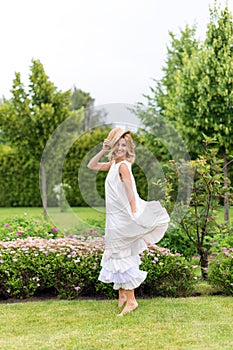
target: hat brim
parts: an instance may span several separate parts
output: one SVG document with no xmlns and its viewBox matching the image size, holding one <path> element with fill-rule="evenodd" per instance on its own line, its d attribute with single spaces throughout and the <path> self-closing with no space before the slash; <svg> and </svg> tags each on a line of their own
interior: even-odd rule
<svg viewBox="0 0 233 350">
<path fill-rule="evenodd" d="M 123 136 L 127 134 L 131 134 L 130 130 L 123 131 L 122 129 L 122 132 L 119 132 L 115 135 L 114 135 L 110 141 L 110 147 L 112 148 Z"/>
<path fill-rule="evenodd" d="M 127 134 L 130 134 L 130 130 L 123 130 L 120 128 L 116 128 L 112 129 L 109 133 L 107 138 L 108 138 L 110 142 L 109 146 L 112 148 L 120 139 L 122 137 Z"/>
</svg>

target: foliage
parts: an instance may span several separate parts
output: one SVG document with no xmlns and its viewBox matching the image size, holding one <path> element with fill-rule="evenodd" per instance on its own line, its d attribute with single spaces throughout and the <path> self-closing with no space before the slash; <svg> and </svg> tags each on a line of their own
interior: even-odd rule
<svg viewBox="0 0 233 350">
<path fill-rule="evenodd" d="M 49 80 L 40 61 L 33 59 L 30 69 L 28 90 L 25 88 L 22 82 L 20 73 L 16 73 L 12 89 L 12 97 L 8 100 L 4 100 L 0 107 L 0 118 L 1 140 L 5 142 L 10 149 L 4 148 L 4 152 L 1 152 L 0 159 L 0 174 L 1 176 L 0 187 L 1 206 L 41 206 L 41 196 L 39 186 L 39 173 L 41 165 L 42 191 L 44 198 L 46 192 L 51 198 L 52 188 L 45 188 L 47 183 L 44 171 L 44 163 L 42 157 L 45 146 L 56 128 L 62 124 L 69 116 L 75 116 L 75 125 L 68 125 L 73 130 L 82 130 L 82 123 L 87 121 L 84 117 L 85 111 L 81 113 L 80 107 L 90 108 L 94 101 L 90 95 L 76 88 L 71 97 L 71 91 L 62 92 Z M 93 113 L 89 116 L 93 121 L 103 117 L 103 113 L 99 111 L 96 115 Z M 52 178 L 56 176 L 52 168 L 47 177 Z M 53 202 L 48 204 L 56 205 L 56 200 L 54 195 Z M 56 154 L 56 159 L 60 158 L 62 154 Z M 76 102 L 77 93 L 79 96 L 79 103 Z M 75 160 L 73 160 L 72 166 L 76 167 Z M 76 201 L 83 202 L 81 198 Z M 43 203 L 47 203 L 45 197 Z"/>
<path fill-rule="evenodd" d="M 223 169 L 226 187 L 228 183 L 228 169 L 231 159 L 231 151 L 233 144 L 232 138 L 233 112 L 233 49 L 233 17 L 226 6 L 221 12 L 216 5 L 210 11 L 210 20 L 208 24 L 205 41 L 201 43 L 195 39 L 195 29 L 186 28 L 177 40 L 175 35 L 171 34 L 172 42 L 168 49 L 166 65 L 163 69 L 164 75 L 160 81 L 156 82 L 155 87 L 151 88 L 151 96 L 147 96 L 147 105 L 144 109 L 139 103 L 136 112 L 150 132 L 143 135 L 151 147 L 156 147 L 156 141 L 152 140 L 158 127 L 157 116 L 162 117 L 166 123 L 170 122 L 181 135 L 192 154 L 192 159 L 204 153 L 202 145 L 203 135 L 216 139 L 219 155 L 224 161 Z M 229 205 L 228 200 L 229 194 L 226 190 L 224 201 L 225 207 L 225 220 L 229 221 Z M 164 145 L 160 149 L 164 154 Z"/>
<path fill-rule="evenodd" d="M 173 224 L 177 225 L 179 231 L 183 231 L 193 247 L 200 256 L 200 261 L 203 279 L 207 277 L 206 270 L 208 266 L 208 255 L 214 244 L 214 235 L 219 233 L 219 226 L 216 220 L 216 213 L 222 199 L 226 190 L 224 186 L 224 177 L 221 170 L 222 168 L 222 160 L 219 160 L 216 156 L 217 150 L 213 148 L 209 148 L 208 142 L 206 142 L 207 146 L 205 150 L 205 156 L 201 156 L 187 164 L 183 163 L 179 164 L 172 162 L 169 163 L 170 170 L 166 174 L 166 180 L 170 185 L 166 194 L 165 202 L 170 212 L 173 210 L 174 202 L 173 195 L 177 196 L 177 183 L 172 181 L 177 180 L 177 174 L 182 174 L 188 166 L 194 174 L 193 190 L 190 194 L 190 205 L 186 209 L 185 215 L 180 218 L 179 216 L 174 218 Z M 177 234 L 174 229 L 170 233 Z M 181 202 L 180 207 L 186 204 Z M 176 238 L 171 236 L 175 241 L 177 242 Z M 181 250 L 177 250 L 182 253 L 184 252 Z M 182 249 L 182 245 L 178 248 Z"/>
<path fill-rule="evenodd" d="M 40 190 L 38 185 L 39 181 L 39 175 L 38 162 L 33 159 L 29 159 L 26 154 L 19 154 L 15 149 L 11 149 L 8 153 L 2 152 L 0 155 L 0 200 L 1 206 L 7 207 L 30 206 L 41 206 L 41 201 Z"/>
<path fill-rule="evenodd" d="M 55 288 L 58 297 L 71 299 L 80 296 L 103 296 L 112 297 L 115 293 L 111 284 L 105 284 L 97 280 L 100 269 L 100 261 L 104 247 L 104 242 L 103 238 L 88 238 L 80 237 L 78 238 L 66 238 L 48 239 L 34 238 L 18 239 L 14 241 L 4 242 L 0 242 L 0 294 L 5 297 L 27 298 L 51 287 Z M 142 287 L 141 294 L 146 295 L 150 294 L 152 289 L 159 295 L 185 296 L 190 294 L 194 280 L 191 268 L 180 255 L 173 255 L 167 250 L 160 249 L 157 247 L 152 247 L 143 254 L 143 266 L 149 269 L 149 278 L 144 287 Z M 174 274 L 174 278 L 170 277 Z"/>
<path fill-rule="evenodd" d="M 32 60 L 31 71 L 29 77 L 29 89 L 27 93 L 22 82 L 20 73 L 16 73 L 12 89 L 12 98 L 4 102 L 1 108 L 1 126 L 8 143 L 15 147 L 22 153 L 27 153 L 31 158 L 35 158 L 39 162 L 45 145 L 51 134 L 60 123 L 70 116 L 69 106 L 70 102 L 70 91 L 64 92 L 60 92 L 49 79 L 44 70 L 43 66 L 39 60 Z"/>
<path fill-rule="evenodd" d="M 147 295 L 154 296 L 182 297 L 190 295 L 193 290 L 194 286 L 194 268 L 196 267 L 191 266 L 182 255 L 178 253 L 172 254 L 169 249 L 161 248 L 154 246 L 150 246 L 148 250 L 143 255 L 142 264 L 141 269 L 149 272 L 147 278 L 140 288 L 140 292 Z"/>
<path fill-rule="evenodd" d="M 85 221 L 91 226 L 95 228 L 95 230 L 102 235 L 104 234 L 105 230 L 105 215 L 104 217 L 100 219 L 100 218 L 97 219 L 89 218 Z"/>
<path fill-rule="evenodd" d="M 90 132 L 82 134 L 72 146 L 69 150 L 64 162 L 62 175 L 63 177 L 63 182 L 67 183 L 71 187 L 72 191 L 67 197 L 68 200 L 71 206 L 104 206 L 104 183 L 107 172 L 100 172 L 92 171 L 86 167 L 92 156 L 102 147 L 102 143 L 108 133 L 108 129 L 96 128 Z M 101 161 L 108 161 L 104 157 Z"/>
<path fill-rule="evenodd" d="M 90 159 L 100 148 L 104 139 L 107 136 L 109 129 L 104 127 L 102 128 L 96 128 L 87 133 L 83 133 L 72 146 L 69 150 L 64 162 L 62 172 L 62 181 L 72 188 L 67 192 L 66 199 L 71 206 L 104 206 L 104 183 L 107 172 L 101 171 L 92 171 L 86 166 Z M 41 197 L 39 185 L 39 167 L 37 159 L 28 158 L 27 154 L 18 153 L 16 149 L 12 149 L 11 152 L 0 154 L 0 192 L 1 206 L 41 206 Z M 137 161 L 133 166 L 133 171 L 140 196 L 146 200 L 148 197 L 148 186 L 152 187 L 141 168 L 136 163 L 146 161 L 138 146 L 136 150 L 137 156 Z M 54 169 L 51 169 L 48 182 L 47 180 L 47 192 L 50 206 L 58 206 L 56 195 L 53 190 L 54 186 L 50 186 L 50 182 L 54 185 L 54 181 L 50 181 L 54 175 Z M 100 161 L 108 161 L 107 157 L 103 157 Z M 148 169 L 146 163 L 144 169 Z"/>
<path fill-rule="evenodd" d="M 157 156 L 159 160 L 169 160 L 170 156 L 165 144 L 164 145 L 164 140 L 171 141 L 172 135 L 164 136 L 162 142 L 160 140 L 160 131 L 164 128 L 160 123 L 176 120 L 178 112 L 175 115 L 174 111 L 170 111 L 169 105 L 170 106 L 172 99 L 176 97 L 179 86 L 177 84 L 176 77 L 183 68 L 186 63 L 185 61 L 198 49 L 199 43 L 195 38 L 196 29 L 187 27 L 183 30 L 181 30 L 179 37 L 170 31 L 169 35 L 171 40 L 170 46 L 167 47 L 167 59 L 165 64 L 162 69 L 164 74 L 161 80 L 154 80 L 155 86 L 150 87 L 151 94 L 145 96 L 147 100 L 147 105 L 143 105 L 142 103 L 138 103 L 135 108 L 135 112 L 142 121 L 145 127 L 145 131 L 141 131 L 141 141 Z"/>
<path fill-rule="evenodd" d="M 89 93 L 85 92 L 80 89 L 77 89 L 75 85 L 74 87 L 71 94 L 71 103 L 70 108 L 73 113 L 76 111 L 80 110 L 82 107 L 84 110 L 84 114 L 79 127 L 80 131 L 84 131 L 103 124 L 105 118 L 105 114 L 104 111 L 100 110 L 94 109 L 94 100 Z"/>
<path fill-rule="evenodd" d="M 162 239 L 159 243 L 160 246 L 166 248 L 171 249 L 169 250 L 173 253 L 180 253 L 184 256 L 189 260 L 195 255 L 198 254 L 196 246 L 193 243 L 189 238 L 180 225 L 175 225 L 171 223 L 166 233 Z"/>
<path fill-rule="evenodd" d="M 29 77 L 29 84 L 28 91 L 26 91 L 22 82 L 20 73 L 16 72 L 12 90 L 12 98 L 4 102 L 0 109 L 0 126 L 8 143 L 22 158 L 21 166 L 28 162 L 32 162 L 36 165 L 37 171 L 37 187 L 39 182 L 39 177 L 40 163 L 43 169 L 43 158 L 41 163 L 43 150 L 50 136 L 58 125 L 71 115 L 69 110 L 70 100 L 70 91 L 64 92 L 59 91 L 49 79 L 44 70 L 43 66 L 39 60 L 32 60 L 31 71 Z M 46 177 L 42 170 L 43 204 L 46 209 Z"/>
<path fill-rule="evenodd" d="M 36 219 L 29 217 L 26 212 L 23 216 L 11 216 L 5 219 L 0 222 L 0 241 L 11 241 L 17 239 L 24 239 L 30 237 L 38 237 L 47 239 L 54 238 L 59 237 L 57 236 L 62 236 L 62 232 L 55 227 L 53 225 L 42 218 Z"/>
<path fill-rule="evenodd" d="M 224 224 L 220 224 L 219 227 L 218 233 L 215 234 L 213 239 L 214 243 L 214 247 L 212 251 L 218 253 L 223 247 L 229 248 L 233 247 L 233 224 L 231 223 L 222 223 Z"/>
<path fill-rule="evenodd" d="M 215 287 L 217 287 L 224 293 L 229 295 L 233 295 L 233 248 L 228 248 L 224 247 L 226 248 L 222 248 L 222 252 L 218 254 L 215 254 L 212 258 L 209 265 L 209 272 L 208 277 L 209 283 Z"/>
<path fill-rule="evenodd" d="M 82 108 L 89 108 L 93 106 L 94 104 L 94 100 L 91 96 L 90 94 L 85 92 L 80 89 L 77 89 L 76 85 L 75 87 L 74 85 L 71 96 L 71 104 L 70 108 L 73 112 L 73 110 L 78 110 Z"/>
<path fill-rule="evenodd" d="M 201 44 L 195 38 L 195 28 L 191 29 L 187 28 L 181 32 L 180 38 L 176 38 L 175 34 L 170 33 L 171 39 L 171 45 L 168 49 L 166 65 L 163 67 L 164 75 L 160 81 L 156 82 L 156 88 L 151 88 L 152 96 L 147 96 L 148 104 L 147 109 L 148 113 L 142 113 L 141 117 L 145 126 L 150 128 L 152 131 L 157 114 L 174 123 L 175 127 L 179 130 L 194 154 L 201 154 L 202 148 L 203 133 L 211 137 L 215 136 L 220 148 L 226 147 L 226 150 L 230 151 L 232 144 L 231 132 L 233 113 L 232 107 L 233 103 L 233 96 L 232 92 L 233 80 L 232 50 L 233 44 L 233 23 L 232 16 L 227 7 L 220 12 L 215 6 L 210 12 L 210 20 L 205 41 Z M 138 112 L 140 116 L 140 108 Z"/>
</svg>

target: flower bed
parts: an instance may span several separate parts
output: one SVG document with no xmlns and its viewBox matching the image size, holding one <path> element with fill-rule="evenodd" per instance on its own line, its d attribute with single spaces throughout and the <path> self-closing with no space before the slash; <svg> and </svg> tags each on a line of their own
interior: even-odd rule
<svg viewBox="0 0 233 350">
<path fill-rule="evenodd" d="M 104 247 L 104 241 L 102 237 L 91 237 L 87 238 L 78 236 L 71 238 L 61 238 L 51 239 L 35 238 L 29 237 L 25 239 L 20 238 L 12 241 L 0 241 L 0 294 L 2 298 L 27 298 L 47 290 L 53 288 L 59 298 L 66 298 L 71 299 L 81 296 L 93 297 L 98 296 L 113 297 L 116 293 L 112 288 L 112 284 L 105 284 L 98 281 L 98 277 L 100 269 L 100 262 Z M 151 246 L 142 256 L 142 263 L 141 268 L 149 272 L 146 280 L 137 290 L 138 295 L 185 296 L 190 295 L 194 284 L 194 270 L 180 254 L 171 254 L 169 250 L 155 246 Z"/>
</svg>

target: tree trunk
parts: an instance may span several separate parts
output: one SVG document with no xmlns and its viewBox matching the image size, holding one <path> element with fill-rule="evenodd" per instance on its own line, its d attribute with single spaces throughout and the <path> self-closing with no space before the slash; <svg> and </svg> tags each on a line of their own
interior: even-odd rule
<svg viewBox="0 0 233 350">
<path fill-rule="evenodd" d="M 227 222 L 229 222 L 229 195 L 227 191 L 226 192 L 224 195 L 224 220 Z M 225 147 L 223 147 L 223 153 L 224 167 L 223 165 L 224 173 L 224 187 L 228 187 L 227 167 L 226 151 Z"/>
<path fill-rule="evenodd" d="M 208 251 L 206 250 L 201 250 L 199 251 L 200 255 L 200 262 L 202 278 L 204 280 L 206 280 L 208 276 Z"/>
<path fill-rule="evenodd" d="M 48 216 L 47 211 L 47 201 L 46 184 L 46 177 L 45 166 L 43 158 L 42 157 L 41 164 L 41 178 L 42 184 L 41 182 L 42 190 L 42 197 L 43 209 L 44 219 L 47 219 Z"/>
</svg>

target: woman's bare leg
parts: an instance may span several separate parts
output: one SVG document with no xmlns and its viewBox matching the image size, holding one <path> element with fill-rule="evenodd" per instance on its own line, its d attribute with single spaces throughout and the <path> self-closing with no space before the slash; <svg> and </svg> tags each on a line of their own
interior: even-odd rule
<svg viewBox="0 0 233 350">
<path fill-rule="evenodd" d="M 134 310 L 138 307 L 138 304 L 135 298 L 134 291 L 135 290 L 126 290 L 126 294 L 127 298 L 126 304 L 124 308 L 120 314 L 119 315 L 119 316 L 123 316 L 126 313 L 130 312 Z"/>
<path fill-rule="evenodd" d="M 118 302 L 118 307 L 122 307 L 127 300 L 127 297 L 126 290 L 125 290 L 121 288 L 118 290 L 119 295 Z"/>
</svg>

